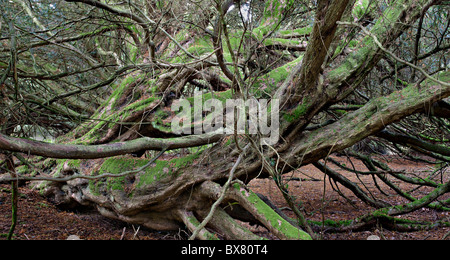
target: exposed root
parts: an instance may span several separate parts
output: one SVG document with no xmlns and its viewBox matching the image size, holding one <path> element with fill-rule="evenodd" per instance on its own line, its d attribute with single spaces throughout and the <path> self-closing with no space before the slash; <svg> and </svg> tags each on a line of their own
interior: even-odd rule
<svg viewBox="0 0 450 260">
<path fill-rule="evenodd" d="M 246 188 L 244 184 L 239 182 L 235 182 L 227 194 L 227 201 L 236 201 L 244 208 L 261 224 L 279 238 L 284 240 L 291 239 L 310 240 L 311 236 L 305 232 L 290 223 L 278 214 L 256 194 Z M 201 192 L 206 196 L 215 200 L 221 190 L 221 185 L 211 182 L 206 182 L 201 185 Z M 222 208 L 220 213 L 218 213 L 220 216 L 227 219 L 232 219 Z M 215 215 L 216 223 L 217 221 L 217 215 Z M 233 223 L 227 223 L 232 225 L 236 225 Z"/>
<path fill-rule="evenodd" d="M 229 185 L 223 186 L 211 180 L 207 180 L 208 175 L 190 175 L 187 171 L 177 176 L 175 169 L 188 164 L 194 164 L 196 156 L 191 161 L 177 158 L 167 161 L 146 160 L 124 157 L 99 160 L 87 167 L 82 161 L 71 162 L 63 161 L 55 169 L 51 176 L 60 176 L 60 179 L 74 172 L 85 179 L 68 179 L 53 186 L 46 185 L 42 188 L 48 191 L 48 195 L 55 195 L 55 203 L 63 203 L 67 205 L 81 205 L 96 208 L 100 214 L 107 217 L 161 231 L 176 230 L 183 228 L 190 230 L 197 239 L 232 239 L 247 240 L 264 239 L 252 232 L 238 220 L 264 226 L 272 233 L 280 239 L 311 239 L 310 235 L 303 231 L 281 214 L 277 213 L 275 206 L 267 203 L 259 196 L 251 191 L 241 181 L 234 181 L 229 177 Z M 215 176 L 214 180 L 224 180 L 219 176 Z M 215 210 L 211 211 L 212 205 L 216 205 Z M 240 210 L 233 211 L 233 207 Z"/>
<path fill-rule="evenodd" d="M 201 224 L 191 211 L 179 210 L 178 209 L 178 214 L 180 218 L 181 218 L 188 229 L 192 232 L 197 229 L 200 225 Z M 204 228 L 202 228 L 199 232 L 197 236 L 197 238 L 198 238 L 202 240 L 218 240 L 218 239 L 217 235 L 210 232 Z"/>
<path fill-rule="evenodd" d="M 257 195 L 250 190 L 245 187 L 244 184 L 236 182 L 233 186 L 233 188 L 230 192 L 230 197 L 239 202 L 239 204 L 249 211 L 253 215 L 269 230 L 275 235 L 281 239 L 287 240 L 290 239 L 311 240 L 311 236 L 304 231 L 294 226 L 278 214 Z"/>
<path fill-rule="evenodd" d="M 436 228 L 443 227 L 450 227 L 450 222 L 436 222 L 434 223 L 430 222 L 414 221 L 391 217 L 384 215 L 373 217 L 370 220 L 366 219 L 363 222 L 361 219 L 352 221 L 351 224 L 344 224 L 340 225 L 336 222 L 336 226 L 321 226 L 317 224 L 313 225 L 313 229 L 319 232 L 334 233 L 357 232 L 365 231 L 377 228 L 381 226 L 385 230 L 400 232 L 414 232 L 426 230 L 432 230 Z"/>
<path fill-rule="evenodd" d="M 246 228 L 240 224 L 234 219 L 227 214 L 222 208 L 217 208 L 213 216 L 208 224 L 214 229 L 224 236 L 227 240 L 262 240 L 263 238 L 256 235 Z M 206 214 L 209 212 L 205 212 Z"/>
</svg>

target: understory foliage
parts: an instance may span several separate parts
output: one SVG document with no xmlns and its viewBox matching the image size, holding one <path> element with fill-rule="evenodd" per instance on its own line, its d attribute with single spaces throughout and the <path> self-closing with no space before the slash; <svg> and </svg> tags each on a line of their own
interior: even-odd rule
<svg viewBox="0 0 450 260">
<path fill-rule="evenodd" d="M 440 0 L 405 0 L 383 1 L 361 0 L 250 0 L 202 0 L 198 1 L 164 0 L 63 0 L 0 0 L 0 183 L 12 183 L 14 191 L 19 182 L 32 186 L 61 207 L 70 208 L 85 206 L 96 208 L 102 215 L 159 230 L 187 229 L 198 239 L 262 239 L 236 220 L 262 225 L 280 239 L 317 239 L 319 231 L 338 232 L 368 228 L 381 223 L 387 228 L 404 231 L 449 226 L 449 220 L 439 220 L 435 223 L 406 221 L 402 216 L 423 208 L 449 212 L 450 114 L 450 2 Z M 308 220 L 308 215 L 297 196 L 289 191 L 289 180 L 285 175 L 310 163 L 325 174 L 324 182 L 331 182 L 338 189 L 347 189 L 372 209 L 371 213 L 345 223 L 318 224 Z M 213 119 L 218 111 L 204 110 L 200 117 L 194 116 L 199 99 L 204 105 L 214 100 L 224 105 L 231 99 L 252 100 L 268 100 L 267 111 L 273 111 L 275 100 L 280 103 L 278 142 L 270 145 L 261 142 L 268 133 L 214 132 L 195 131 Z M 256 178 L 271 178 L 282 193 L 296 219 L 288 218 L 264 196 L 253 192 L 246 185 Z M 401 205 L 392 205 L 373 195 L 362 182 L 351 181 L 344 174 L 368 175 L 408 201 Z M 383 156 L 427 163 L 431 167 L 428 176 L 416 176 L 414 172 L 397 172 L 382 160 Z M 180 113 L 171 108 L 181 100 L 192 106 L 192 122 L 185 124 L 186 132 L 173 132 L 172 123 Z M 334 160 L 330 155 L 348 156 L 363 163 L 367 169 L 362 171 Z M 426 188 L 422 197 L 417 197 L 401 184 L 414 185 L 414 190 Z"/>
</svg>

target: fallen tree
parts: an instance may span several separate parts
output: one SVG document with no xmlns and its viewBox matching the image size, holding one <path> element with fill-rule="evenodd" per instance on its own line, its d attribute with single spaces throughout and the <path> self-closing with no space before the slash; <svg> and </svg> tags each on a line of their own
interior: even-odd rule
<svg viewBox="0 0 450 260">
<path fill-rule="evenodd" d="M 261 224 L 281 239 L 315 239 L 314 231 L 301 209 L 297 209 L 282 181 L 282 175 L 311 163 L 378 211 L 360 218 L 355 226 L 371 222 L 374 217 L 389 219 L 429 205 L 448 191 L 449 182 L 433 185 L 435 190 L 421 199 L 411 198 L 411 204 L 395 207 L 368 196 L 359 186 L 319 162 L 332 153 L 346 150 L 361 141 L 374 135 L 400 145 L 409 144 L 438 155 L 439 160 L 448 160 L 448 148 L 415 138 L 392 136 L 385 129 L 413 115 L 425 114 L 450 96 L 449 71 L 426 71 L 388 51 L 431 7 L 440 5 L 442 1 L 395 1 L 389 5 L 351 1 L 321 1 L 317 4 L 272 0 L 262 6 L 258 23 L 241 22 L 238 28 L 230 31 L 228 16 L 232 5 L 239 5 L 239 1 L 215 2 L 212 10 L 204 6 L 195 7 L 205 11 L 205 17 L 195 17 L 198 29 L 190 31 L 174 24 L 177 19 L 148 2 L 129 3 L 128 9 L 94 0 L 70 0 L 84 7 L 89 6 L 100 13 L 116 15 L 116 24 L 124 25 L 94 32 L 85 37 L 95 37 L 116 30 L 137 45 L 128 47 L 137 53 L 132 64 L 125 65 L 112 72 L 105 66 L 102 72 L 110 75 L 86 87 L 47 97 L 41 102 L 36 102 L 16 88 L 20 82 L 17 74 L 5 71 L 4 105 L 10 112 L 5 116 L 0 141 L 0 150 L 35 156 L 36 167 L 25 165 L 18 167 L 18 177 L 1 177 L 0 182 L 29 181 L 60 206 L 71 207 L 81 205 L 96 208 L 102 215 L 159 230 L 175 230 L 186 227 L 200 239 L 260 239 L 236 220 Z M 17 124 L 12 108 L 20 95 L 25 102 L 34 102 L 37 109 L 62 111 L 59 106 L 71 107 L 73 115 L 83 113 L 62 100 L 113 85 L 110 93 L 94 112 L 53 143 L 18 138 L 13 129 Z M 253 98 L 272 100 L 265 109 L 274 112 L 276 99 L 280 102 L 278 140 L 270 145 L 261 141 L 270 133 L 245 133 L 236 128 L 229 131 L 199 132 L 197 128 L 211 122 L 212 110 L 203 111 L 196 118 L 198 99 L 202 102 L 200 110 L 211 100 L 224 104 L 233 98 L 247 101 Z M 369 96 L 360 92 L 382 59 L 407 64 L 422 73 L 425 79 L 416 78 L 383 95 L 377 95 L 372 88 Z M 288 218 L 262 196 L 254 193 L 246 186 L 252 179 L 266 177 L 274 179 L 299 221 L 294 221 Z M 171 107 L 179 99 L 187 101 L 193 117 L 185 132 L 172 131 L 171 124 L 178 115 Z M 314 13 L 314 26 L 284 30 L 285 23 L 296 24 L 294 13 Z M 356 95 L 361 102 L 347 111 L 331 107 L 337 104 L 349 104 Z M 86 39 L 80 36 L 46 41 L 49 45 Z M 62 123 L 74 120 L 65 113 L 56 118 Z M 380 169 L 379 165 L 368 169 L 374 174 Z M 448 201 L 443 201 L 440 210 L 447 210 Z M 448 125 L 449 119 L 432 114 Z M 343 52 L 349 44 L 353 44 L 354 50 Z M 232 124 L 237 127 L 239 119 L 233 116 Z M 109 53 L 113 60 L 120 56 L 113 52 Z M 398 193 L 408 196 L 404 191 L 394 188 Z M 345 23 L 358 18 L 360 23 Z M 370 17 L 380 11 L 378 19 Z M 195 87 L 201 94 L 193 95 Z M 419 185 L 431 185 L 431 180 Z M 224 112 L 225 119 L 232 116 Z M 16 63 L 16 69 L 24 64 Z M 329 112 L 340 110 L 340 114 Z"/>
</svg>

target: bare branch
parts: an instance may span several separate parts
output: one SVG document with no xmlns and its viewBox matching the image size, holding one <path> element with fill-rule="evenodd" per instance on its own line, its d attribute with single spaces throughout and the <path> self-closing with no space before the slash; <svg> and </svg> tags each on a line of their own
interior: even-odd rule
<svg viewBox="0 0 450 260">
<path fill-rule="evenodd" d="M 105 158 L 120 155 L 129 154 L 143 150 L 162 150 L 166 149 L 171 150 L 175 149 L 200 146 L 217 142 L 222 138 L 223 134 L 213 133 L 168 139 L 150 138 L 146 137 L 126 142 L 122 142 L 102 145 L 75 145 L 55 144 L 35 141 L 25 139 L 15 138 L 0 134 L 0 150 L 23 153 L 42 156 L 50 158 L 71 159 L 88 159 Z"/>
<path fill-rule="evenodd" d="M 67 182 L 72 180 L 79 179 L 96 180 L 104 178 L 117 178 L 126 176 L 139 173 L 143 171 L 149 167 L 168 150 L 164 149 L 153 158 L 147 163 L 143 166 L 137 169 L 123 172 L 119 174 L 104 173 L 104 174 L 93 176 L 84 175 L 78 174 L 60 178 L 55 178 L 43 176 L 39 177 L 22 176 L 18 175 L 13 178 L 0 178 L 0 183 L 4 183 L 14 181 L 40 181 L 63 182 Z"/>
</svg>

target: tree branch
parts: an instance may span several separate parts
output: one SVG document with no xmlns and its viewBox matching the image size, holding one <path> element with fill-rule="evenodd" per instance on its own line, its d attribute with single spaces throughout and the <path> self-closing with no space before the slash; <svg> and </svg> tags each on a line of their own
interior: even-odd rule
<svg viewBox="0 0 450 260">
<path fill-rule="evenodd" d="M 51 158 L 68 159 L 92 159 L 112 157 L 115 156 L 129 154 L 143 150 L 161 150 L 166 149 L 171 150 L 181 148 L 196 147 L 217 142 L 222 138 L 223 134 L 212 133 L 200 135 L 175 138 L 170 139 L 150 138 L 146 137 L 126 142 L 122 142 L 100 145 L 82 145 L 56 144 L 41 142 L 32 140 L 9 137 L 0 133 L 0 150 L 23 153 Z"/>
<path fill-rule="evenodd" d="M 66 177 L 60 178 L 44 177 L 46 176 L 38 177 L 18 176 L 14 176 L 13 178 L 0 178 L 0 183 L 8 182 L 13 181 L 40 181 L 63 182 L 67 182 L 72 180 L 79 179 L 96 180 L 104 178 L 117 178 L 139 173 L 139 172 L 143 171 L 150 166 L 159 158 L 164 154 L 167 149 L 165 148 L 147 163 L 143 166 L 137 169 L 123 172 L 119 174 L 104 173 L 104 174 L 93 176 L 84 175 L 78 174 Z"/>
<path fill-rule="evenodd" d="M 205 227 L 212 218 L 217 208 L 222 202 L 227 194 L 228 189 L 232 182 L 237 168 L 245 154 L 245 151 L 240 154 L 240 155 L 230 171 L 229 176 L 227 181 L 223 187 L 221 193 L 219 197 L 212 206 L 209 213 L 208 214 L 202 222 L 194 231 L 189 240 L 194 240 L 197 236 L 200 231 Z M 243 149 L 246 150 L 249 146 L 248 144 L 247 147 Z"/>
<path fill-rule="evenodd" d="M 295 94 L 297 94 L 293 101 L 296 101 L 303 96 L 302 94 L 305 90 L 312 89 L 317 92 L 316 88 L 319 84 L 319 77 L 323 70 L 322 66 L 327 57 L 332 54 L 328 52 L 338 27 L 337 23 L 341 18 L 348 5 L 349 0 L 343 1 L 320 1 L 316 16 L 316 20 L 314 24 L 313 31 L 304 56 L 301 69 L 297 79 L 295 81 Z"/>
<path fill-rule="evenodd" d="M 144 30 L 146 35 L 145 34 L 145 39 L 144 41 L 147 45 L 151 47 L 153 45 L 154 49 L 154 45 L 151 41 L 150 32 L 151 31 L 149 27 L 147 22 L 142 18 L 132 13 L 127 12 L 119 9 L 114 8 L 108 5 L 98 1 L 94 0 L 64 0 L 67 2 L 75 2 L 82 3 L 96 7 L 117 15 L 123 17 L 128 18 L 138 23 Z"/>
<path fill-rule="evenodd" d="M 314 131 L 305 136 L 299 136 L 292 143 L 287 151 L 283 152 L 283 157 L 286 161 L 286 170 L 290 171 L 292 166 L 297 166 L 315 162 L 324 157 L 331 152 L 340 151 L 353 145 L 361 140 L 382 130 L 388 125 L 393 123 L 405 117 L 422 111 L 427 107 L 440 100 L 442 100 L 450 96 L 450 88 L 449 84 L 444 85 L 434 84 L 435 80 L 427 80 L 418 87 L 413 83 L 404 89 L 395 92 L 388 96 L 371 100 L 365 106 L 358 110 L 347 114 L 338 121 L 325 127 Z M 441 78 L 450 78 L 450 72 L 440 73 Z"/>
<path fill-rule="evenodd" d="M 374 41 L 378 46 L 381 50 L 388 54 L 397 61 L 406 65 L 421 72 L 425 77 L 435 82 L 444 86 L 450 87 L 450 83 L 439 80 L 433 77 L 427 73 L 424 69 L 413 64 L 398 57 L 392 52 L 385 48 L 375 35 L 370 32 L 364 27 L 361 25 L 356 23 L 342 22 L 337 22 L 338 24 L 343 25 L 360 27 L 364 33 L 372 37 Z"/>
<path fill-rule="evenodd" d="M 395 133 L 390 132 L 386 130 L 385 130 L 378 133 L 377 136 L 387 140 L 394 143 L 416 147 L 418 147 L 431 152 L 439 154 L 445 156 L 450 156 L 450 148 L 446 147 L 447 146 L 436 145 L 423 141 L 414 137 Z"/>
<path fill-rule="evenodd" d="M 391 205 L 384 203 L 386 202 L 375 200 L 377 199 L 372 199 L 357 185 L 342 175 L 335 171 L 330 168 L 324 164 L 320 162 L 317 162 L 313 164 L 317 168 L 335 181 L 341 184 L 345 187 L 352 191 L 358 198 L 370 205 L 377 208 L 383 208 Z"/>
</svg>

